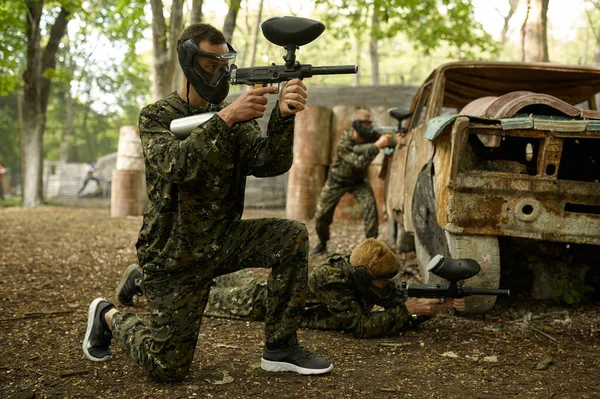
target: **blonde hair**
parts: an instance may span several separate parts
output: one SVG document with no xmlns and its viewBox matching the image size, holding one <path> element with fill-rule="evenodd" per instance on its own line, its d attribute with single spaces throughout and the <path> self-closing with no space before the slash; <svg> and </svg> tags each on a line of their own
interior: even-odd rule
<svg viewBox="0 0 600 399">
<path fill-rule="evenodd" d="M 350 262 L 353 267 L 364 267 L 373 275 L 379 277 L 389 275 L 397 272 L 398 268 L 398 260 L 396 256 L 389 247 L 382 242 L 373 238 L 369 238 L 357 245 L 354 249 L 350 257 Z"/>
<path fill-rule="evenodd" d="M 371 115 L 371 113 L 366 109 L 358 109 L 354 111 L 351 118 L 352 121 L 359 119 L 366 116 L 370 119 Z"/>
</svg>

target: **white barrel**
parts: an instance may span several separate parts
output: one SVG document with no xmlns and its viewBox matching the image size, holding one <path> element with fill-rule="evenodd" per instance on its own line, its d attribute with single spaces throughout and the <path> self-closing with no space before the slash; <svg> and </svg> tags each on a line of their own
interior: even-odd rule
<svg viewBox="0 0 600 399">
<path fill-rule="evenodd" d="M 145 169 L 142 149 L 142 145 L 139 133 L 139 131 L 136 126 L 130 125 L 121 126 L 118 144 L 116 168 L 118 170 L 129 170 L 144 171 Z"/>
<path fill-rule="evenodd" d="M 126 170 L 113 170 L 111 190 L 111 217 L 141 216 L 148 201 L 146 190 L 145 175 L 144 171 Z"/>
</svg>

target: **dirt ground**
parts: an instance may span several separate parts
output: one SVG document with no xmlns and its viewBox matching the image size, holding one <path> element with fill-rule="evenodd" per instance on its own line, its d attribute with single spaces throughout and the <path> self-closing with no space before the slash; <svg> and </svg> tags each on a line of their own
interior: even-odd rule
<svg viewBox="0 0 600 399">
<path fill-rule="evenodd" d="M 136 260 L 134 246 L 141 218 L 111 219 L 108 204 L 100 202 L 78 202 L 88 207 L 75 207 L 70 203 L 33 209 L 0 208 L 0 398 L 446 398 L 600 398 L 600 303 L 590 303 L 578 308 L 549 302 L 532 301 L 525 293 L 499 303 L 487 315 L 467 316 L 440 315 L 414 331 L 388 338 L 358 340 L 346 333 L 303 330 L 299 332 L 300 341 L 311 350 L 332 361 L 336 367 L 330 375 L 309 377 L 286 373 L 267 373 L 259 367 L 263 339 L 263 323 L 205 318 L 190 375 L 184 383 L 167 385 L 150 382 L 120 348 L 115 346 L 113 360 L 95 364 L 85 358 L 81 349 L 90 301 L 100 295 L 114 301 L 114 290 L 124 266 Z M 330 250 L 348 251 L 364 236 L 362 222 L 336 222 L 332 227 Z M 413 265 L 415 256 L 400 257 L 405 266 L 404 278 L 413 282 L 418 276 Z M 249 211 L 245 217 L 284 216 L 282 211 Z M 314 222 L 310 223 L 311 245 L 315 243 Z M 386 238 L 385 224 L 381 225 L 379 238 Z M 312 268 L 323 256 L 309 259 Z M 144 313 L 143 305 L 128 310 Z"/>
</svg>

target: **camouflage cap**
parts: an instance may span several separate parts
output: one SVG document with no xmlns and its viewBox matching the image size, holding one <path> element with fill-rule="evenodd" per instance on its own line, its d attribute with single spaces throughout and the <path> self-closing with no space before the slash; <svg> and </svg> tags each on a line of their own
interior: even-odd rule
<svg viewBox="0 0 600 399">
<path fill-rule="evenodd" d="M 355 247 L 350 257 L 350 262 L 353 267 L 365 267 L 371 275 L 378 277 L 391 276 L 397 274 L 399 266 L 397 257 L 387 245 L 380 241 L 373 238 L 370 238 L 363 241 Z"/>
</svg>

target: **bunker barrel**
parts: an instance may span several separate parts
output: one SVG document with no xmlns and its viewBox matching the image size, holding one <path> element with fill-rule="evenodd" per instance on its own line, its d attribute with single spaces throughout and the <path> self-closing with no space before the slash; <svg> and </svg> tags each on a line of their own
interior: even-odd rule
<svg viewBox="0 0 600 399">
<path fill-rule="evenodd" d="M 145 169 L 142 148 L 139 132 L 136 126 L 128 125 L 121 126 L 118 144 L 116 169 L 121 170 L 133 170 L 144 171 Z"/>
<path fill-rule="evenodd" d="M 319 106 L 309 106 L 302 112 L 297 114 L 295 121 L 294 147 L 294 162 L 289 172 L 286 207 L 286 217 L 298 220 L 309 220 L 314 216 L 319 195 L 325 181 L 327 166 L 330 162 L 330 131 L 332 111 L 328 108 Z"/>
<path fill-rule="evenodd" d="M 120 128 L 120 135 L 118 143 L 117 160 L 116 168 L 112 173 L 111 196 L 111 217 L 142 216 L 144 208 L 148 201 L 146 190 L 145 177 L 145 167 L 139 130 L 136 126 L 127 125 Z"/>
</svg>

